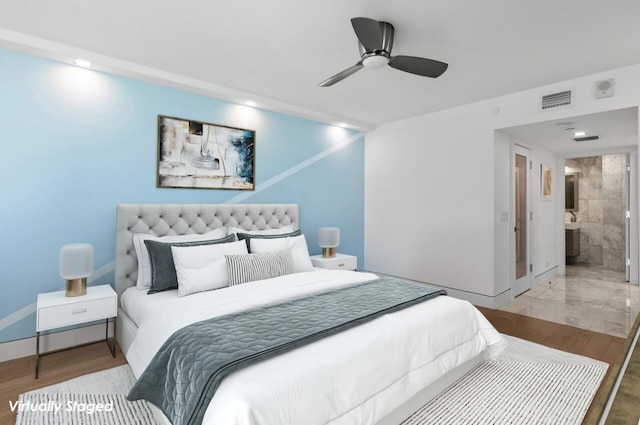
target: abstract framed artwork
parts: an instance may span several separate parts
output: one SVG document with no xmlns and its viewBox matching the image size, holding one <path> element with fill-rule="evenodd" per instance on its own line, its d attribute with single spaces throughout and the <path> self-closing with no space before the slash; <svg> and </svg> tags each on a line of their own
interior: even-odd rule
<svg viewBox="0 0 640 425">
<path fill-rule="evenodd" d="M 551 200 L 553 195 L 553 169 L 551 165 L 545 164 L 541 164 L 541 200 Z"/>
<path fill-rule="evenodd" d="M 255 131 L 185 119 L 158 115 L 158 124 L 157 188 L 183 188 L 249 190 L 255 190 Z"/>
</svg>

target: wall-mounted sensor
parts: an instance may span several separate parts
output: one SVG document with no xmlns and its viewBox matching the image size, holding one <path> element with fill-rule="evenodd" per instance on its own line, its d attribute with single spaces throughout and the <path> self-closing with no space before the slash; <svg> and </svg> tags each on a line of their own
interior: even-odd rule
<svg viewBox="0 0 640 425">
<path fill-rule="evenodd" d="M 595 98 L 598 99 L 603 98 L 610 97 L 614 96 L 615 90 L 614 79 L 605 79 L 607 80 L 602 80 L 595 83 Z"/>
</svg>

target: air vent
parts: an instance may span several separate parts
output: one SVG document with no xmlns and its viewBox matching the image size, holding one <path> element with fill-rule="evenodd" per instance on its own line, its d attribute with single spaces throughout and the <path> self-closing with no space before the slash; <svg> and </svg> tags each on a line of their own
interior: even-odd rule
<svg viewBox="0 0 640 425">
<path fill-rule="evenodd" d="M 577 142 L 582 142 L 595 140 L 599 140 L 599 136 L 587 136 L 585 137 L 580 137 L 574 138 L 574 141 Z"/>
<path fill-rule="evenodd" d="M 567 90 L 565 91 L 545 95 L 541 97 L 541 107 L 542 111 L 556 108 L 572 106 L 573 104 L 573 90 Z"/>
</svg>

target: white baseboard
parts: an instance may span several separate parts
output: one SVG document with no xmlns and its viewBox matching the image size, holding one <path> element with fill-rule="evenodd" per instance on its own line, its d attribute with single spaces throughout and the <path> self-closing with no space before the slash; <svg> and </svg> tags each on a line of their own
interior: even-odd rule
<svg viewBox="0 0 640 425">
<path fill-rule="evenodd" d="M 537 285 L 548 280 L 549 280 L 558 275 L 559 270 L 558 266 L 555 266 L 550 269 L 536 276 L 535 275 L 534 284 Z"/>
<path fill-rule="evenodd" d="M 497 309 L 506 304 L 512 301 L 512 295 L 510 287 L 509 289 L 493 298 L 494 303 L 492 307 L 488 307 L 493 309 Z"/>
<path fill-rule="evenodd" d="M 470 292 L 447 287 L 434 284 L 430 282 L 423 282 L 403 277 L 390 275 L 378 272 L 372 272 L 380 276 L 386 276 L 395 277 L 419 283 L 422 283 L 438 289 L 442 289 L 446 290 L 448 295 L 454 298 L 466 300 L 476 306 L 484 307 L 488 308 L 495 309 L 511 300 L 510 289 L 504 292 L 495 296 L 487 296 L 487 295 Z"/>
<path fill-rule="evenodd" d="M 473 305 L 493 309 L 495 309 L 511 300 L 510 289 L 504 292 L 495 296 L 491 296 L 458 290 L 451 288 L 435 285 L 428 283 L 428 285 L 446 290 L 448 295 L 455 298 L 466 300 L 473 304 Z"/>
<path fill-rule="evenodd" d="M 78 345 L 104 340 L 105 336 L 105 322 L 99 324 L 52 333 L 40 336 L 40 352 L 44 353 Z M 36 337 L 32 337 L 24 339 L 2 343 L 0 345 L 0 362 L 11 360 L 23 357 L 36 355 Z M 113 336 L 113 323 L 109 321 L 109 337 Z"/>
</svg>

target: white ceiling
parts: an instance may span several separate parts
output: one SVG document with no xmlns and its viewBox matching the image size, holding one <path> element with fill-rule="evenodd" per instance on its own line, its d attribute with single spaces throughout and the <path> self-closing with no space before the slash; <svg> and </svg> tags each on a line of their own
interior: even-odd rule
<svg viewBox="0 0 640 425">
<path fill-rule="evenodd" d="M 525 1 L 503 0 L 353 0 L 349 1 L 251 0 L 244 1 L 208 0 L 169 1 L 165 0 L 1 0 L 0 5 L 0 29 L 32 36 L 117 59 L 212 84 L 211 94 L 221 87 L 232 89 L 237 93 L 255 96 L 267 108 L 278 103 L 326 121 L 329 117 L 363 126 L 380 124 L 623 66 L 640 63 L 640 24 L 640 2 L 636 0 L 545 0 Z M 333 87 L 318 88 L 317 83 L 359 61 L 356 39 L 349 20 L 357 15 L 390 22 L 397 28 L 393 53 L 433 58 L 451 64 L 446 73 L 438 79 L 430 79 L 401 72 L 388 67 L 380 71 L 362 70 Z M 19 43 L 1 44 L 19 50 L 34 41 L 23 37 Z"/>
<path fill-rule="evenodd" d="M 634 107 L 600 113 L 579 116 L 508 128 L 503 131 L 533 145 L 539 146 L 551 152 L 563 155 L 564 157 L 579 156 L 593 152 L 610 153 L 625 148 L 635 148 L 638 143 L 638 108 Z M 588 136 L 599 136 L 599 140 L 595 141 L 575 142 L 572 134 L 577 131 L 585 131 Z"/>
</svg>

